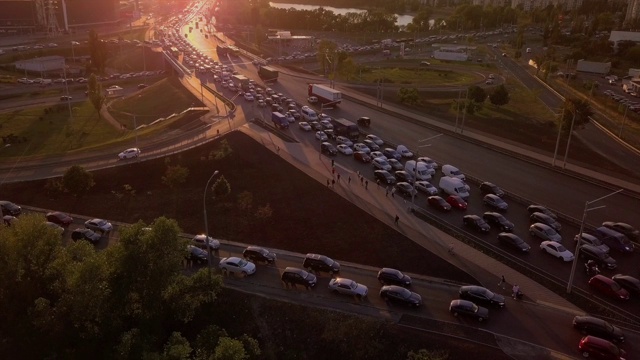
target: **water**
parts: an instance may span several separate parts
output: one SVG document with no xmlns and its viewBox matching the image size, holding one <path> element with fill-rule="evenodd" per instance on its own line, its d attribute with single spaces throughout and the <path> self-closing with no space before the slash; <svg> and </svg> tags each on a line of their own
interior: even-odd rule
<svg viewBox="0 0 640 360">
<path fill-rule="evenodd" d="M 282 9 L 286 9 L 293 8 L 297 10 L 314 10 L 322 7 L 324 9 L 332 12 L 339 15 L 344 15 L 348 13 L 359 13 L 366 12 L 366 10 L 351 8 L 338 8 L 327 6 L 311 5 L 295 4 L 283 3 L 279 3 L 269 2 L 270 6 L 276 8 Z M 401 26 L 405 26 L 412 22 L 414 17 L 410 15 L 404 15 L 394 14 L 397 18 L 396 25 Z"/>
</svg>

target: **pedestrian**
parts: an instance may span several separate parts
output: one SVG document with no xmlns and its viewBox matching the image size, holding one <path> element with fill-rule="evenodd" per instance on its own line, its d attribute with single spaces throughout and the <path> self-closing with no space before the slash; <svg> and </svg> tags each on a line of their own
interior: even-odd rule
<svg viewBox="0 0 640 360">
<path fill-rule="evenodd" d="M 360 180 L 361 176 L 360 172 L 358 169 L 357 174 L 357 175 Z"/>
<path fill-rule="evenodd" d="M 361 186 L 362 184 L 363 186 L 364 178 L 365 177 L 360 177 Z"/>
<path fill-rule="evenodd" d="M 351 180 L 351 178 L 349 174 L 348 180 L 348 184 L 350 184 Z"/>
<path fill-rule="evenodd" d="M 376 179 L 377 187 L 380 188 L 380 179 Z"/>
<path fill-rule="evenodd" d="M 327 187 L 331 186 L 330 185 L 330 181 L 331 180 L 327 179 Z"/>
<path fill-rule="evenodd" d="M 334 167 L 335 167 L 335 161 L 333 158 L 331 161 L 331 166 Z"/>
<path fill-rule="evenodd" d="M 335 171 L 336 171 L 334 166 L 333 168 L 332 166 L 332 175 L 335 175 Z"/>
<path fill-rule="evenodd" d="M 515 284 L 512 289 L 512 295 L 513 299 L 516 299 L 520 291 L 519 286 L 516 284 Z"/>
<path fill-rule="evenodd" d="M 501 277 L 500 283 L 499 281 L 498 286 L 499 288 L 501 285 L 504 290 L 505 288 L 506 280 L 503 274 Z"/>
<path fill-rule="evenodd" d="M 335 182 L 335 179 L 333 179 L 332 182 L 332 186 L 330 187 L 334 188 L 336 180 Z"/>
<path fill-rule="evenodd" d="M 388 197 L 389 193 L 389 188 L 387 185 L 386 190 L 385 196 Z"/>
<path fill-rule="evenodd" d="M 396 189 L 394 186 L 391 191 L 392 198 L 394 198 L 394 194 L 396 190 Z"/>
<path fill-rule="evenodd" d="M 368 180 L 365 180 L 365 189 L 368 189 Z"/>
<path fill-rule="evenodd" d="M 340 173 L 339 172 L 337 175 L 337 181 L 339 184 L 341 177 Z"/>
<path fill-rule="evenodd" d="M 217 136 L 221 135 L 220 134 L 220 132 L 218 128 L 217 130 Z"/>
<path fill-rule="evenodd" d="M 398 225 L 399 219 L 399 217 L 396 213 L 395 219 L 394 221 L 395 225 Z"/>
<path fill-rule="evenodd" d="M 279 154 L 280 148 L 281 147 L 277 146 L 277 154 Z"/>
</svg>

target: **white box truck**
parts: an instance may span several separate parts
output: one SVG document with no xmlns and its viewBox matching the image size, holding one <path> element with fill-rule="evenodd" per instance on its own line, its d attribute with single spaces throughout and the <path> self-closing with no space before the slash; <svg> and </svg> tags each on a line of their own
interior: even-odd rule
<svg viewBox="0 0 640 360">
<path fill-rule="evenodd" d="M 316 84 L 309 84 L 308 89 L 308 96 L 316 96 L 321 103 L 336 105 L 341 103 L 341 92 L 337 90 L 330 88 L 329 86 Z"/>
</svg>

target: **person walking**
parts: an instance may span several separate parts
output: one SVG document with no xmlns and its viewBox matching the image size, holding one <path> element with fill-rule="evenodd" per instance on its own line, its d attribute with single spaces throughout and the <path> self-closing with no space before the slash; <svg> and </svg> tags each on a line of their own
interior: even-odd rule
<svg viewBox="0 0 640 360">
<path fill-rule="evenodd" d="M 332 158 L 331 163 L 332 168 L 335 167 L 335 160 L 333 159 Z"/>
<path fill-rule="evenodd" d="M 336 169 L 335 171 L 335 167 L 332 167 L 332 175 L 335 175 Z"/>
<path fill-rule="evenodd" d="M 361 185 L 365 185 L 363 184 L 364 182 L 364 177 L 361 176 L 360 179 Z"/>
<path fill-rule="evenodd" d="M 339 184 L 341 177 L 340 173 L 339 172 L 337 175 L 337 181 Z"/>
<path fill-rule="evenodd" d="M 376 179 L 377 187 L 380 188 L 380 179 Z"/>
<path fill-rule="evenodd" d="M 385 195 L 387 198 L 389 194 L 389 188 L 387 185 Z"/>
<path fill-rule="evenodd" d="M 399 223 L 399 217 L 396 213 L 395 219 L 394 221 L 395 225 L 398 225 Z"/>
<path fill-rule="evenodd" d="M 502 287 L 502 289 L 505 289 L 506 280 L 504 276 L 505 275 L 502 275 L 500 280 L 498 284 L 498 287 Z"/>
<path fill-rule="evenodd" d="M 350 174 L 348 177 L 348 184 L 350 184 L 351 180 Z"/>
<path fill-rule="evenodd" d="M 396 189 L 394 186 L 391 190 L 391 194 L 392 198 L 394 198 L 394 194 L 396 190 Z"/>
<path fill-rule="evenodd" d="M 515 284 L 512 289 L 512 295 L 513 299 L 517 299 L 518 295 L 520 292 L 519 286 L 516 284 Z"/>
<path fill-rule="evenodd" d="M 365 180 L 365 189 L 368 189 L 368 182 L 369 184 L 368 180 Z"/>
<path fill-rule="evenodd" d="M 335 184 L 336 180 L 334 179 L 330 182 L 332 183 L 331 187 L 334 188 L 335 186 Z"/>
<path fill-rule="evenodd" d="M 327 183 L 327 187 L 331 186 L 330 185 L 330 181 L 328 178 L 326 182 Z"/>
</svg>

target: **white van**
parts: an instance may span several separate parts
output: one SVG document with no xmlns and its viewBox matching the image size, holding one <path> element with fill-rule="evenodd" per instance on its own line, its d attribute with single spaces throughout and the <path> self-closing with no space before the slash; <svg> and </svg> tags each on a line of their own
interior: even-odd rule
<svg viewBox="0 0 640 360">
<path fill-rule="evenodd" d="M 457 178 L 446 176 L 442 176 L 439 182 L 439 186 L 442 191 L 447 194 L 452 195 L 457 195 L 461 197 L 466 201 L 470 196 L 469 192 L 468 187 L 463 181 Z"/>
<path fill-rule="evenodd" d="M 405 171 L 413 175 L 419 180 L 430 180 L 435 173 L 435 169 L 431 168 L 426 164 L 422 162 L 417 162 L 417 170 L 416 167 L 416 161 L 412 160 L 408 160 L 405 165 Z"/>
<path fill-rule="evenodd" d="M 303 106 L 300 111 L 301 115 L 304 120 L 309 122 L 312 121 L 318 121 L 318 116 L 316 112 L 311 108 L 307 106 Z"/>
<path fill-rule="evenodd" d="M 448 165 L 443 165 L 441 170 L 443 175 L 446 176 L 457 178 L 463 181 L 466 179 L 465 175 L 457 168 L 455 166 L 447 164 Z"/>
</svg>

